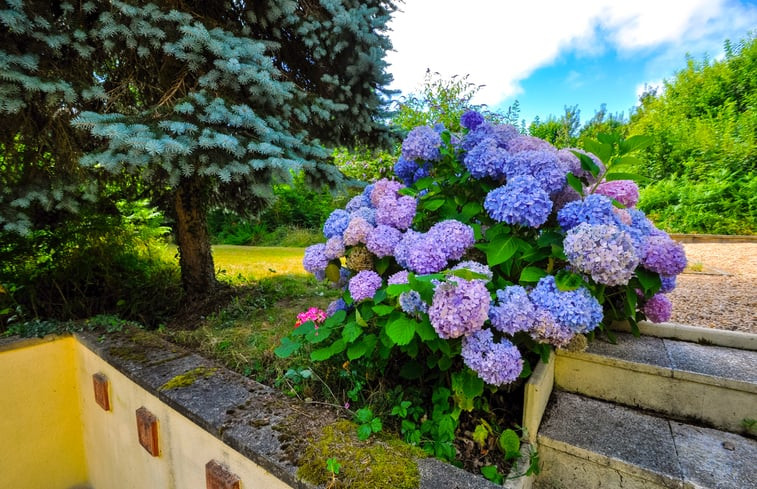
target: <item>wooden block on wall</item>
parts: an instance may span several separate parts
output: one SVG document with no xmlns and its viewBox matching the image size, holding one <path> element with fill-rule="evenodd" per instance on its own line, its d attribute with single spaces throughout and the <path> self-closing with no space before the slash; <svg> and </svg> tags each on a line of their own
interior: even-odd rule
<svg viewBox="0 0 757 489">
<path fill-rule="evenodd" d="M 230 470 L 223 464 L 215 460 L 211 460 L 206 465 L 206 489 L 241 489 L 241 482 L 238 476 L 230 472 Z"/>
<path fill-rule="evenodd" d="M 96 373 L 92 375 L 93 379 L 94 393 L 96 403 L 101 406 L 103 410 L 107 411 L 111 410 L 109 382 L 108 378 L 102 373 Z"/>
<path fill-rule="evenodd" d="M 153 456 L 156 457 L 160 455 L 160 451 L 158 441 L 158 421 L 157 417 L 144 407 L 140 407 L 136 412 L 137 423 L 139 442 L 145 449 L 149 453 Z"/>
</svg>

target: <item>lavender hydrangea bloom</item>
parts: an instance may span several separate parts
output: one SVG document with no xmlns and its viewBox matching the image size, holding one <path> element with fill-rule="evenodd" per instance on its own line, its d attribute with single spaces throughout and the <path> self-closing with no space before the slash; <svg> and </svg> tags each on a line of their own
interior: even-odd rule
<svg viewBox="0 0 757 489">
<path fill-rule="evenodd" d="M 492 138 L 487 138 L 471 149 L 464 158 L 463 162 L 473 178 L 479 179 L 489 177 L 496 179 L 502 178 L 505 174 L 505 170 L 509 157 L 509 153 L 504 149 L 497 146 L 497 142 Z"/>
<path fill-rule="evenodd" d="M 361 207 L 356 210 L 350 213 L 350 218 L 351 220 L 356 217 L 360 217 L 367 221 L 371 226 L 375 226 L 376 222 L 376 210 L 371 207 Z"/>
<path fill-rule="evenodd" d="M 439 147 L 440 148 L 442 141 L 440 135 L 430 127 L 426 126 L 419 126 L 410 131 L 402 144 L 402 156 L 408 160 L 415 160 L 417 159 L 431 161 L 435 161 L 441 158 Z"/>
<path fill-rule="evenodd" d="M 578 192 L 569 185 L 566 184 L 561 190 L 550 196 L 553 202 L 553 210 L 558 212 L 566 205 L 571 202 L 581 200 L 581 196 Z"/>
<path fill-rule="evenodd" d="M 303 266 L 307 272 L 315 274 L 318 272 L 324 272 L 328 265 L 329 260 L 325 255 L 325 251 L 326 245 L 323 243 L 319 243 L 308 247 L 305 250 L 303 261 Z"/>
<path fill-rule="evenodd" d="M 535 323 L 536 315 L 536 310 L 529 298 L 526 290 L 521 286 L 515 285 L 496 291 L 497 302 L 492 304 L 489 311 L 489 318 L 493 326 L 498 330 L 504 333 L 512 335 L 520 331 L 527 331 L 531 330 Z"/>
<path fill-rule="evenodd" d="M 614 212 L 611 200 L 601 195 L 593 194 L 588 196 L 583 201 L 577 201 L 566 204 L 558 213 L 558 222 L 565 232 L 582 223 L 597 224 L 606 224 L 619 226 L 623 226 L 618 217 Z"/>
<path fill-rule="evenodd" d="M 541 150 L 539 151 L 523 151 L 513 155 L 508 164 L 506 170 L 506 175 L 509 180 L 518 176 L 530 176 L 534 178 L 540 187 L 548 193 L 556 192 L 560 190 L 565 186 L 566 182 L 567 169 L 558 158 L 556 153 L 552 151 Z"/>
<path fill-rule="evenodd" d="M 380 258 L 387 256 L 393 255 L 394 249 L 401 239 L 402 235 L 401 231 L 392 227 L 384 225 L 379 225 L 368 234 L 366 242 L 366 248 L 375 255 Z"/>
<path fill-rule="evenodd" d="M 629 235 L 615 226 L 602 224 L 596 225 L 582 223 L 568 231 L 563 243 L 565 255 L 570 263 L 576 270 L 589 275 L 595 282 L 611 286 L 627 284 L 639 263 L 639 258 L 636 253 L 631 239 Z"/>
<path fill-rule="evenodd" d="M 635 207 L 639 198 L 639 189 L 636 183 L 631 180 L 614 180 L 616 181 L 603 182 L 596 187 L 595 193 L 609 197 L 614 199 L 618 202 L 626 207 Z"/>
<path fill-rule="evenodd" d="M 417 242 L 423 239 L 424 235 L 409 228 L 403 235 L 401 240 L 395 248 L 394 255 L 397 262 L 402 268 L 408 268 L 408 259 L 410 254 L 410 250 L 414 247 Z"/>
<path fill-rule="evenodd" d="M 507 145 L 507 148 L 510 153 L 518 153 L 526 151 L 543 151 L 556 153 L 557 151 L 555 147 L 545 140 L 533 136 L 525 135 L 519 135 L 519 136 L 510 140 Z"/>
<path fill-rule="evenodd" d="M 335 209 L 330 215 L 325 222 L 323 228 L 323 232 L 326 237 L 329 238 L 342 235 L 350 222 L 350 216 L 348 212 L 342 209 Z"/>
<path fill-rule="evenodd" d="M 428 310 L 428 305 L 422 299 L 419 293 L 414 290 L 404 292 L 399 295 L 398 300 L 400 307 L 405 313 L 409 314 L 426 313 Z"/>
<path fill-rule="evenodd" d="M 663 275 L 677 275 L 683 271 L 687 263 L 685 253 L 682 245 L 674 241 L 667 235 L 654 235 L 646 238 L 642 247 L 641 257 L 642 265 L 647 269 Z"/>
<path fill-rule="evenodd" d="M 345 255 L 345 248 L 344 243 L 342 237 L 338 235 L 328 239 L 325 245 L 324 256 L 329 260 L 341 257 Z"/>
<path fill-rule="evenodd" d="M 672 304 L 668 297 L 661 293 L 658 293 L 651 297 L 643 307 L 643 312 L 648 320 L 655 323 L 660 323 L 668 321 L 670 319 L 672 312 Z"/>
<path fill-rule="evenodd" d="M 373 189 L 370 194 L 370 200 L 373 206 L 378 207 L 381 201 L 387 198 L 395 199 L 399 196 L 397 192 L 404 187 L 402 183 L 393 180 L 389 180 L 384 178 L 384 179 L 379 180 L 374 184 Z"/>
<path fill-rule="evenodd" d="M 400 230 L 407 230 L 411 225 L 416 213 L 417 206 L 417 202 L 415 198 L 408 196 L 402 196 L 395 199 L 391 197 L 386 197 L 378 203 L 376 214 L 376 222 L 380 225 L 385 225 L 393 227 Z"/>
<path fill-rule="evenodd" d="M 575 333 L 583 333 L 591 331 L 597 327 L 601 321 L 603 316 L 602 307 L 585 287 L 570 291 L 561 291 L 556 287 L 555 277 L 550 275 L 542 278 L 531 293 L 530 298 L 534 305 L 549 312 L 560 325 L 569 328 Z"/>
<path fill-rule="evenodd" d="M 431 306 L 428 311 L 430 322 L 439 336 L 445 339 L 455 338 L 468 335 L 481 329 L 488 317 L 490 297 L 485 285 L 480 281 L 468 281 L 461 280 L 454 282 L 443 282 L 435 290 Z"/>
<path fill-rule="evenodd" d="M 369 198 L 362 194 L 359 194 L 352 198 L 348 203 L 345 208 L 346 212 L 352 213 L 363 207 L 371 208 L 371 203 Z"/>
<path fill-rule="evenodd" d="M 377 273 L 371 270 L 363 270 L 350 279 L 348 287 L 349 292 L 354 301 L 357 302 L 367 299 L 372 299 L 382 284 L 382 279 Z"/>
<path fill-rule="evenodd" d="M 474 261 L 463 261 L 454 266 L 451 270 L 467 270 L 477 274 L 483 275 L 487 278 L 483 279 L 474 279 L 477 280 L 482 280 L 485 282 L 492 280 L 493 276 L 493 272 L 487 265 Z M 453 275 L 450 279 L 451 280 L 457 279 Z"/>
<path fill-rule="evenodd" d="M 469 226 L 456 220 L 451 219 L 439 222 L 432 226 L 428 232 L 430 239 L 436 241 L 446 256 L 448 260 L 459 260 L 463 255 L 475 242 L 474 229 Z"/>
<path fill-rule="evenodd" d="M 337 311 L 342 310 L 347 310 L 347 306 L 345 302 L 342 298 L 338 298 L 330 303 L 327 308 L 325 312 L 326 313 L 326 317 L 330 317 L 334 315 Z"/>
<path fill-rule="evenodd" d="M 373 227 L 369 222 L 361 217 L 353 217 L 350 221 L 343 235 L 343 241 L 346 246 L 353 246 L 361 243 L 365 243 L 370 232 L 372 231 Z"/>
<path fill-rule="evenodd" d="M 497 221 L 537 228 L 543 224 L 549 217 L 552 207 L 552 202 L 547 194 L 531 176 L 518 176 L 509 181 L 505 186 L 494 189 L 488 193 L 484 203 L 484 207 L 491 218 Z"/>
<path fill-rule="evenodd" d="M 388 285 L 403 284 L 409 284 L 409 277 L 408 279 L 409 272 L 406 270 L 402 270 L 389 276 L 388 281 L 387 280 Z"/>
<path fill-rule="evenodd" d="M 674 290 L 676 286 L 676 275 L 660 275 L 661 283 L 660 293 L 668 293 Z"/>
<path fill-rule="evenodd" d="M 484 118 L 483 115 L 476 111 L 472 110 L 468 110 L 462 115 L 460 120 L 461 126 L 470 130 L 476 129 L 480 124 L 484 122 Z"/>
<path fill-rule="evenodd" d="M 413 246 L 409 248 L 407 255 L 407 268 L 419 274 L 427 274 L 439 272 L 445 268 L 447 264 L 447 256 L 437 243 L 426 234 L 424 234 L 414 242 Z M 395 258 L 399 262 L 397 250 L 395 248 Z"/>
<path fill-rule="evenodd" d="M 464 363 L 475 372 L 486 383 L 499 386 L 511 383 L 519 377 L 523 367 L 523 361 L 519 349 L 506 339 L 501 339 L 500 343 L 495 342 L 491 329 L 482 329 L 464 338 L 461 353 Z"/>
<path fill-rule="evenodd" d="M 560 324 L 555 320 L 551 313 L 543 309 L 537 309 L 535 315 L 533 325 L 529 332 L 530 336 L 538 342 L 548 343 L 558 348 L 567 346 L 575 334 L 570 328 Z"/>
</svg>

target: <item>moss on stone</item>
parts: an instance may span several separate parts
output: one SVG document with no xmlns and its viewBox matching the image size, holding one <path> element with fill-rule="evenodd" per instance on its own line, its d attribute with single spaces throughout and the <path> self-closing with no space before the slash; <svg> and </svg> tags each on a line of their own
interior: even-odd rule
<svg viewBox="0 0 757 489">
<path fill-rule="evenodd" d="M 121 347 L 113 347 L 109 348 L 108 353 L 113 357 L 123 360 L 142 363 L 148 359 L 144 349 L 133 346 L 123 346 Z"/>
<path fill-rule="evenodd" d="M 314 484 L 326 484 L 334 488 L 375 489 L 390 489 L 417 488 L 421 482 L 416 460 L 425 456 L 422 450 L 408 445 L 399 440 L 386 437 L 364 441 L 357 440 L 357 426 L 353 423 L 343 420 L 326 426 L 318 439 L 309 444 L 301 459 L 302 463 L 298 470 L 298 477 Z M 327 461 L 333 457 L 340 465 L 339 473 L 334 480 L 327 468 Z"/>
<path fill-rule="evenodd" d="M 190 386 L 200 379 L 210 377 L 218 370 L 217 368 L 203 367 L 198 367 L 176 376 L 164 383 L 158 390 L 163 391 Z"/>
</svg>

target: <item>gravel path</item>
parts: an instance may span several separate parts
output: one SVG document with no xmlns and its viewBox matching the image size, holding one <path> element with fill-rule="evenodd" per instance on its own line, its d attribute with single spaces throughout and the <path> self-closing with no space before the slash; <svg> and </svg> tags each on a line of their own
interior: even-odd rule
<svg viewBox="0 0 757 489">
<path fill-rule="evenodd" d="M 757 243 L 684 243 L 689 265 L 684 273 L 678 276 L 676 289 L 669 295 L 674 305 L 671 322 L 729 330 L 757 333 Z"/>
</svg>

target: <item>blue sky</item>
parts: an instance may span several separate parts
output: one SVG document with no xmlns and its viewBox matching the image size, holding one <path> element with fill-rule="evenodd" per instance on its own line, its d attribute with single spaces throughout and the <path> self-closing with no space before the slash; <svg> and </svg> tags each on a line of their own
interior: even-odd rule
<svg viewBox="0 0 757 489">
<path fill-rule="evenodd" d="M 394 51 L 386 57 L 395 80 L 393 87 L 406 94 L 419 89 L 427 68 L 445 77 L 468 74 L 471 82 L 484 85 L 475 101 L 495 109 L 509 106 L 516 98 L 520 103 L 522 116 L 529 124 L 535 116 L 561 115 L 566 105 L 579 105 L 582 123 L 591 118 L 603 102 L 611 113 L 622 112 L 627 116 L 645 85 L 656 86 L 685 66 L 687 53 L 698 60 L 722 56 L 723 41 L 728 38 L 735 42 L 746 37 L 750 29 L 757 29 L 757 0 L 532 0 L 526 1 L 496 0 L 406 0 L 390 23 Z"/>
</svg>

